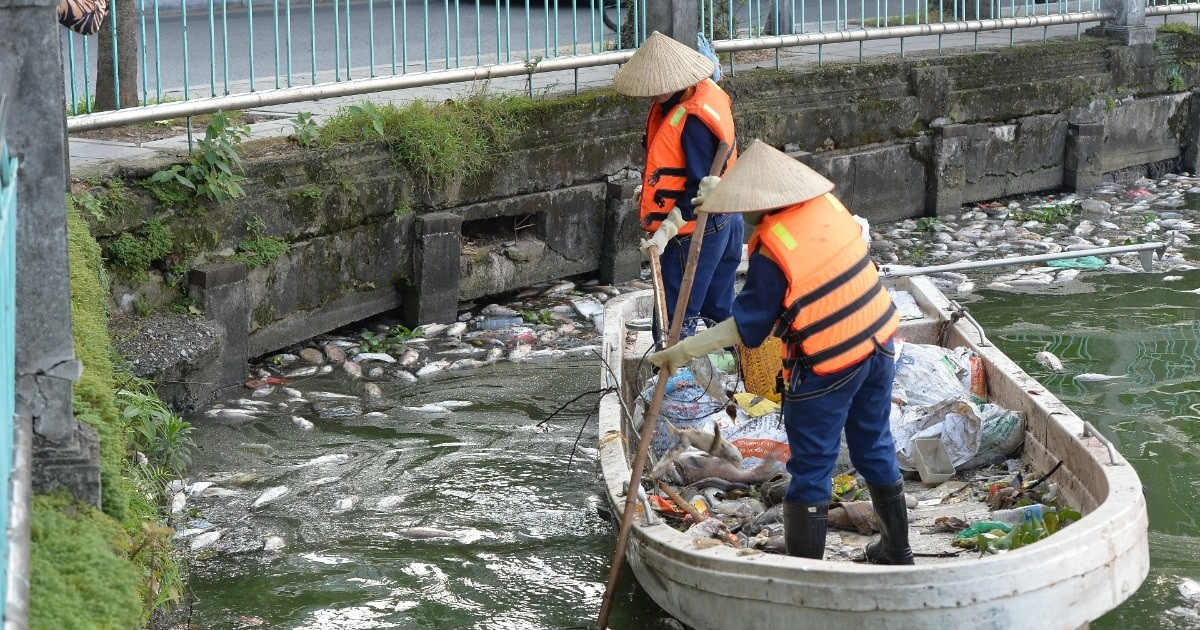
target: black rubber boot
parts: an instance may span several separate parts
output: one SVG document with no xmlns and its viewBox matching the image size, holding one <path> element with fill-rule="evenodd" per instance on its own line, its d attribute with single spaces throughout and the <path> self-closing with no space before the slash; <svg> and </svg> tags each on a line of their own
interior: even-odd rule
<svg viewBox="0 0 1200 630">
<path fill-rule="evenodd" d="M 827 524 L 828 503 L 800 503 L 785 501 L 783 505 L 784 537 L 787 555 L 817 559 L 823 559 L 825 547 Z"/>
<path fill-rule="evenodd" d="M 908 518 L 902 479 L 892 484 L 882 485 L 868 485 L 876 518 L 880 529 L 880 538 L 878 542 L 873 542 L 868 545 L 865 552 L 866 559 L 871 563 L 890 565 L 913 565 L 914 561 L 908 538 Z"/>
</svg>

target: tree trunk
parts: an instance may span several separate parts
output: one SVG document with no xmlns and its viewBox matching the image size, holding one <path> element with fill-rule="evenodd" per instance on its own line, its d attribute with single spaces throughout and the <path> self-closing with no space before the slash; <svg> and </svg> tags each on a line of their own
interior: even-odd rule
<svg viewBox="0 0 1200 630">
<path fill-rule="evenodd" d="M 98 34 L 98 48 L 95 110 L 101 111 L 117 109 L 117 86 L 119 85 L 120 107 L 134 107 L 139 105 L 137 76 L 139 63 L 136 15 L 134 0 L 110 0 L 110 15 L 102 25 Z M 113 22 L 116 18 L 117 53 L 116 57 L 119 74 L 119 82 L 114 80 Z"/>
</svg>

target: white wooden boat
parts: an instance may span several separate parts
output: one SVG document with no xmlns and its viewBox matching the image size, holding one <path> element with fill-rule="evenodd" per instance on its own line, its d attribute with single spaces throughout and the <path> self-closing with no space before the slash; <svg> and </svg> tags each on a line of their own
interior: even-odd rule
<svg viewBox="0 0 1200 630">
<path fill-rule="evenodd" d="M 665 524 L 646 525 L 642 512 L 636 514 L 625 557 L 642 587 L 665 611 L 694 629 L 919 628 L 1080 628 L 1120 604 L 1137 589 L 1148 573 L 1147 511 L 1136 471 L 1077 416 L 999 350 L 982 339 L 982 331 L 968 318 L 951 320 L 955 306 L 924 277 L 889 279 L 889 286 L 912 294 L 922 318 L 902 322 L 900 336 L 912 342 L 972 347 L 985 361 L 990 400 L 1027 415 L 1024 457 L 1036 470 L 1047 471 L 1061 459 L 1065 464 L 1053 475 L 1062 496 L 1085 515 L 1081 520 L 1025 548 L 983 557 L 970 551 L 952 559 L 918 558 L 916 567 L 898 567 L 798 558 L 763 553 L 745 554 L 729 546 L 696 548 L 691 537 Z M 631 446 L 638 440 L 621 408 L 631 407 L 648 372 L 634 374 L 650 342 L 649 334 L 628 331 L 626 321 L 649 316 L 653 306 L 650 291 L 628 294 L 608 302 L 604 318 L 604 348 L 610 370 L 603 369 L 604 384 L 617 389 L 602 400 L 599 421 L 600 462 L 609 500 L 618 519 L 625 505 L 622 484 L 630 479 Z M 920 522 L 922 507 L 910 528 L 914 550 L 921 549 Z"/>
</svg>

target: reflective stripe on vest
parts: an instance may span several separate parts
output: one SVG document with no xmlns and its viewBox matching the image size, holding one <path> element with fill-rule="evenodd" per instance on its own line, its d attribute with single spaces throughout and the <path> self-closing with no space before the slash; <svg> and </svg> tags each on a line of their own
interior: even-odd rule
<svg viewBox="0 0 1200 630">
<path fill-rule="evenodd" d="M 899 322 L 895 307 L 880 280 L 861 235 L 861 228 L 836 197 L 826 195 L 765 216 L 751 239 L 751 252 L 761 244 L 778 264 L 789 282 L 776 332 L 785 342 L 787 350 L 784 362 L 785 382 L 789 382 L 791 369 L 807 368 L 818 374 L 830 374 L 851 366 L 870 355 L 876 344 L 882 345 L 895 333 Z"/>
<path fill-rule="evenodd" d="M 698 117 L 717 138 L 718 143 L 725 142 L 734 147 L 734 127 L 729 98 L 713 81 L 707 79 L 688 89 L 692 91 L 665 116 L 657 102 L 651 105 L 647 121 L 646 145 L 647 153 L 639 215 L 643 229 L 652 233 L 657 230 L 661 223 L 684 195 L 687 182 L 687 167 L 682 147 L 681 136 L 688 116 Z M 730 149 L 721 174 L 735 163 L 737 156 L 736 149 Z M 679 231 L 680 236 L 690 234 L 695 230 L 694 221 L 689 221 Z M 706 173 L 712 164 L 705 164 Z"/>
</svg>

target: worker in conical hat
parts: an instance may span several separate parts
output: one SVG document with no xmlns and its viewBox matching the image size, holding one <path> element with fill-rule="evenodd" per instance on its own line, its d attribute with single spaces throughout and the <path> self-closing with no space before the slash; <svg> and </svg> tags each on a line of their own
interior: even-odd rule
<svg viewBox="0 0 1200 630">
<path fill-rule="evenodd" d="M 823 558 L 831 480 L 844 430 L 853 466 L 866 479 L 881 532 L 880 540 L 867 546 L 866 559 L 881 564 L 913 564 L 913 557 L 908 543 L 907 510 L 890 427 L 891 392 L 895 368 L 893 338 L 899 325 L 896 308 L 881 283 L 859 224 L 832 193 L 834 184 L 806 166 L 757 140 L 708 195 L 703 209 L 716 213 L 743 213 L 747 224 L 755 226 L 750 241 L 750 260 L 744 287 L 732 306 L 732 317 L 648 358 L 654 364 L 672 370 L 692 358 L 741 343 L 755 348 L 773 333 L 782 338 L 785 349 L 780 384 L 783 391 L 783 414 L 790 450 L 787 467 L 791 477 L 784 504 L 785 542 L 788 555 Z"/>
<path fill-rule="evenodd" d="M 648 234 L 641 248 L 648 257 L 653 246 L 660 256 L 668 319 L 672 319 L 692 236 L 695 229 L 695 205 L 737 159 L 734 123 L 728 96 L 711 78 L 716 67 L 713 61 L 681 43 L 654 31 L 613 78 L 617 92 L 628 96 L 652 98 L 644 138 L 646 156 L 640 201 L 641 228 Z M 738 214 L 713 217 L 707 223 L 687 308 L 683 335 L 691 334 L 697 316 L 716 322 L 728 318 L 735 291 L 736 270 L 741 260 L 743 224 Z"/>
</svg>

